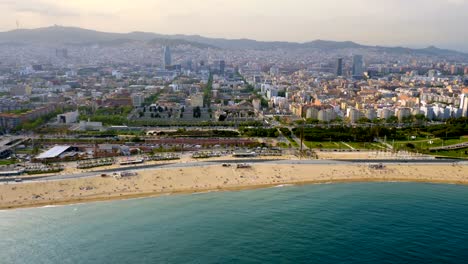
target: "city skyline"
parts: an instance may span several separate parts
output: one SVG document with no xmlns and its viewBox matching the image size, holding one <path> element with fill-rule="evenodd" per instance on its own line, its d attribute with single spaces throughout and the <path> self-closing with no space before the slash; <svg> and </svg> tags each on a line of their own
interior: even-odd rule
<svg viewBox="0 0 468 264">
<path fill-rule="evenodd" d="M 56 24 L 94 29 L 101 31 L 119 32 L 142 31 L 166 34 L 195 34 L 210 37 L 216 37 L 233 39 L 246 38 L 264 41 L 281 41 L 304 42 L 316 39 L 343 41 L 348 40 L 370 45 L 421 47 L 432 45 L 468 52 L 468 47 L 463 41 L 468 35 L 468 30 L 456 26 L 468 22 L 468 18 L 464 15 L 468 9 L 468 0 L 438 0 L 426 1 L 416 0 L 409 3 L 401 0 L 391 2 L 362 0 L 356 0 L 344 2 L 336 0 L 329 1 L 315 0 L 311 1 L 297 0 L 287 2 L 281 1 L 269 1 L 259 0 L 254 2 L 241 0 L 234 2 L 215 0 L 208 0 L 201 3 L 190 0 L 184 0 L 174 3 L 164 0 L 150 1 L 146 0 L 126 1 L 81 1 L 27 0 L 19 2 L 7 0 L 0 3 L 2 19 L 0 31 L 6 31 L 18 28 L 31 28 L 44 27 Z"/>
</svg>

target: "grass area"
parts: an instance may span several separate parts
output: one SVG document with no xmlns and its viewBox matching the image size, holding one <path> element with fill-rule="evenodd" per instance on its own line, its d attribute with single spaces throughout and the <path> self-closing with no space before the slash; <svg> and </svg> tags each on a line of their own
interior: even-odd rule
<svg viewBox="0 0 468 264">
<path fill-rule="evenodd" d="M 300 146 L 299 145 L 296 141 L 289 137 L 286 137 L 292 146 L 296 148 Z"/>
<path fill-rule="evenodd" d="M 457 139 L 452 139 L 444 140 L 440 138 L 429 139 L 415 140 L 405 141 L 401 141 L 395 142 L 395 148 L 406 148 L 406 145 L 410 143 L 414 145 L 417 148 L 422 150 L 431 148 L 436 147 L 444 146 L 453 145 L 461 143 L 468 142 L 468 136 L 464 136 Z M 392 141 L 387 143 L 392 144 Z"/>
<path fill-rule="evenodd" d="M 4 112 L 4 113 L 11 114 L 21 114 L 26 113 L 32 110 L 30 109 L 19 109 L 21 110 L 16 110 Z"/>
<path fill-rule="evenodd" d="M 279 142 L 277 145 L 278 147 L 287 149 L 288 147 L 289 149 L 289 145 L 288 144 L 283 142 Z"/>
<path fill-rule="evenodd" d="M 380 150 L 385 150 L 386 148 L 383 144 L 376 142 L 343 142 L 314 142 L 306 141 L 305 143 L 309 148 L 324 149 L 337 149 L 350 150 L 353 148 L 363 150 L 363 149 Z M 349 146 L 353 147 L 351 149 Z"/>
<path fill-rule="evenodd" d="M 452 150 L 442 151 L 432 152 L 429 154 L 436 156 L 446 157 L 457 158 L 461 158 L 468 159 L 468 148 L 464 148 L 466 149 Z"/>
<path fill-rule="evenodd" d="M 394 148 L 398 150 L 405 150 L 409 151 L 422 153 L 435 156 L 457 158 L 468 158 L 468 148 L 453 150 L 429 151 L 430 148 L 445 146 L 453 145 L 468 142 L 468 136 L 463 136 L 457 139 L 449 139 L 445 140 L 440 138 L 424 139 L 420 140 L 400 141 L 394 143 Z M 388 142 L 389 144 L 393 144 L 392 142 Z"/>
<path fill-rule="evenodd" d="M 349 149 L 348 147 L 344 145 L 340 142 L 316 142 L 304 141 L 304 143 L 307 147 L 311 148 L 320 149 Z"/>
<path fill-rule="evenodd" d="M 376 142 L 371 142 L 373 143 L 367 142 L 344 142 L 349 145 L 355 149 L 370 149 L 381 150 L 385 150 L 386 148 L 385 146 L 380 143 Z"/>
<path fill-rule="evenodd" d="M 0 160 L 0 165 L 9 165 L 16 164 L 18 161 L 14 159 L 2 159 L 4 160 Z"/>
<path fill-rule="evenodd" d="M 29 149 L 19 149 L 15 150 L 15 153 L 18 154 L 27 154 L 32 155 L 34 151 L 32 148 L 27 148 Z"/>
</svg>

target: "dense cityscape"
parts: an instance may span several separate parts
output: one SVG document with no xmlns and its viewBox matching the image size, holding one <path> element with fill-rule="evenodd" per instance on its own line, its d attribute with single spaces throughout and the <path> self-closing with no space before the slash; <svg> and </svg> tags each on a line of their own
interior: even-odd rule
<svg viewBox="0 0 468 264">
<path fill-rule="evenodd" d="M 132 33 L 120 35 L 76 28 L 54 26 L 35 30 L 4 32 L 0 37 L 4 42 L 1 50 L 3 59 L 0 65 L 0 159 L 0 175 L 3 182 L 15 182 L 88 177 L 94 175 L 137 175 L 140 170 L 176 164 L 226 161 L 225 166 L 251 167 L 251 162 L 287 159 L 314 162 L 342 160 L 355 162 L 373 160 L 368 168 L 383 169 L 377 162 L 398 160 L 455 162 L 468 158 L 468 54 L 433 47 L 418 49 L 364 46 L 353 42 L 315 41 L 303 44 L 202 38 L 147 35 L 136 37 Z"/>
<path fill-rule="evenodd" d="M 217 48 L 200 43 L 177 40 L 149 41 L 114 41 L 110 43 L 54 46 L 50 44 L 13 46 L 6 44 L 2 52 L 1 76 L 0 121 L 2 134 L 9 135 L 2 146 L 2 158 L 13 160 L 41 161 L 37 155 L 64 141 L 75 151 L 73 157 L 65 155 L 69 161 L 110 156 L 127 156 L 133 153 L 153 153 L 157 151 L 194 151 L 219 147 L 251 147 L 258 145 L 282 149 L 286 151 L 310 149 L 309 154 L 322 149 L 373 149 L 397 152 L 401 150 L 436 155 L 432 150 L 448 145 L 462 144 L 445 153 L 452 156 L 465 157 L 466 118 L 468 114 L 468 65 L 462 53 L 445 58 L 433 51 L 433 55 L 421 55 L 417 51 L 409 52 L 390 51 L 381 53 L 354 44 L 344 48 L 332 48 L 340 44 L 329 42 L 320 43 L 331 48 L 290 49 L 283 48 L 263 49 L 237 49 Z M 37 138 L 18 145 L 23 149 L 8 146 L 19 137 Z M 374 126 L 380 129 L 351 136 L 356 129 L 368 130 Z M 412 139 L 422 144 L 402 143 L 395 146 L 395 141 L 407 141 Z M 98 137 L 100 145 L 88 145 Z M 57 26 L 47 30 L 62 30 Z M 313 130 L 321 127 L 321 133 Z M 447 121 L 455 125 L 446 126 Z"/>
<path fill-rule="evenodd" d="M 0 198 L 0 263 L 359 263 L 466 263 L 467 256 L 468 186 L 468 32 L 462 25 L 468 23 L 468 0 L 390 1 L 358 0 L 339 1 L 309 0 L 272 1 L 268 0 L 176 0 L 106 0 L 100 1 L 0 0 Z"/>
</svg>

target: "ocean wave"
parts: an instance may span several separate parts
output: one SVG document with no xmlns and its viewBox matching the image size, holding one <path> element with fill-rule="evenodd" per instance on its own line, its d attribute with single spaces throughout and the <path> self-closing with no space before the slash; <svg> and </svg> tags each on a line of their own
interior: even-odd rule
<svg viewBox="0 0 468 264">
<path fill-rule="evenodd" d="M 47 205 L 39 207 L 40 208 L 54 208 L 64 206 L 62 205 Z"/>
<path fill-rule="evenodd" d="M 207 190 L 209 191 L 194 192 L 193 191 L 192 195 L 205 194 L 216 192 L 219 192 L 216 190 Z"/>
<path fill-rule="evenodd" d="M 296 186 L 293 184 L 280 184 L 282 185 L 277 185 L 272 188 L 280 188 L 285 187 Z"/>
</svg>

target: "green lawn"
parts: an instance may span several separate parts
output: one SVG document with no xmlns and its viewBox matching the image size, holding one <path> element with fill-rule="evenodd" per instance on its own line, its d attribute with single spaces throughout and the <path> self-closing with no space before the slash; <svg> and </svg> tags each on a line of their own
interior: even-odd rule
<svg viewBox="0 0 468 264">
<path fill-rule="evenodd" d="M 459 139 L 452 139 L 444 140 L 440 138 L 431 139 L 415 140 L 405 141 L 401 141 L 395 142 L 395 148 L 406 148 L 406 144 L 410 143 L 414 145 L 416 148 L 423 149 L 427 149 L 435 147 L 445 146 L 468 142 L 468 136 L 464 136 Z M 392 141 L 388 141 L 389 144 L 392 144 Z"/>
<path fill-rule="evenodd" d="M 4 160 L 0 160 L 0 165 L 10 165 L 15 164 L 19 161 L 12 159 L 2 159 Z"/>
<path fill-rule="evenodd" d="M 289 145 L 288 144 L 283 142 L 279 142 L 277 145 L 278 147 L 283 148 L 289 148 Z"/>
<path fill-rule="evenodd" d="M 25 149 L 15 150 L 15 153 L 18 154 L 31 154 L 29 155 L 33 154 L 33 149 L 29 148 L 30 149 Z"/>
<path fill-rule="evenodd" d="M 437 156 L 447 157 L 458 158 L 463 158 L 467 159 L 468 157 L 468 148 L 463 149 L 457 150 L 444 151 L 430 152 L 430 155 Z"/>
<path fill-rule="evenodd" d="M 385 146 L 377 142 L 369 143 L 371 142 L 344 142 L 347 144 L 356 149 L 370 149 L 381 150 L 385 150 L 386 148 Z"/>
<path fill-rule="evenodd" d="M 289 137 L 286 137 L 290 143 L 293 147 L 299 147 L 299 145 L 296 141 Z"/>
<path fill-rule="evenodd" d="M 320 149 L 349 149 L 348 147 L 339 142 L 316 142 L 304 141 L 304 143 L 307 147 L 311 148 Z"/>
<path fill-rule="evenodd" d="M 306 141 L 305 143 L 309 148 L 336 149 L 351 150 L 352 148 L 361 150 L 367 149 L 376 150 L 385 150 L 386 148 L 383 144 L 376 142 L 343 142 L 314 142 Z M 353 148 L 348 147 L 347 145 L 351 146 Z"/>
</svg>

